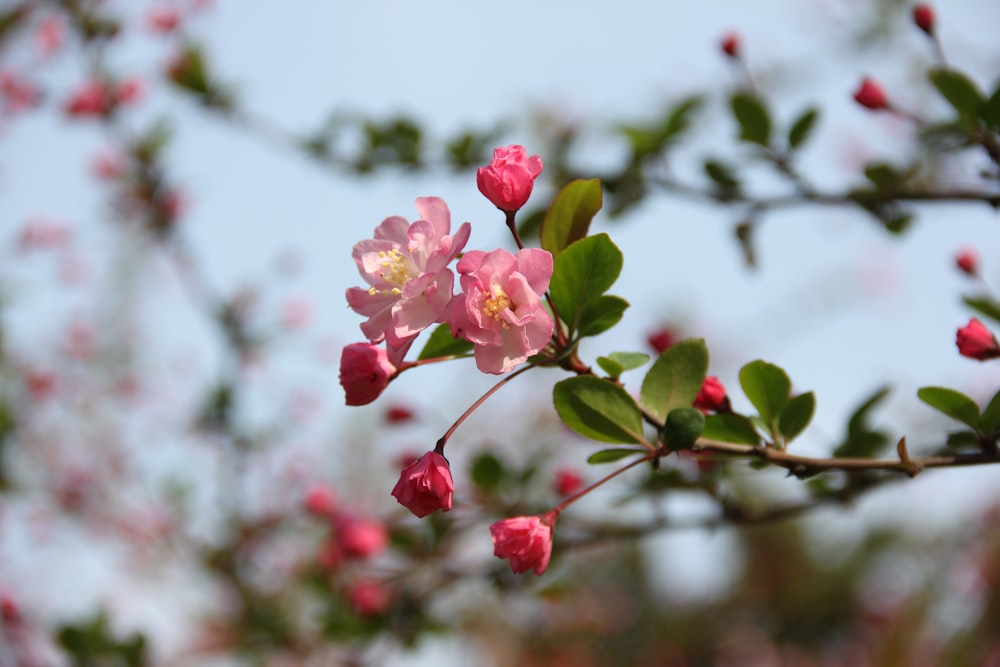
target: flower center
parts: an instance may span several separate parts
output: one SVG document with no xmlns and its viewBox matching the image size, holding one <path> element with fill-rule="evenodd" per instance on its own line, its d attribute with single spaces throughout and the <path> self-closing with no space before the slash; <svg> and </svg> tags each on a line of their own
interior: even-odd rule
<svg viewBox="0 0 1000 667">
<path fill-rule="evenodd" d="M 500 320 L 501 314 L 510 307 L 511 303 L 510 299 L 499 285 L 494 285 L 492 291 L 492 296 L 484 301 L 482 308 L 483 314 L 496 320 Z"/>
<path fill-rule="evenodd" d="M 393 286 L 387 290 L 380 290 L 373 286 L 367 291 L 372 295 L 388 292 L 399 296 L 401 289 L 411 278 L 408 260 L 398 248 L 387 251 L 378 251 L 381 269 L 377 274 L 384 282 Z"/>
</svg>

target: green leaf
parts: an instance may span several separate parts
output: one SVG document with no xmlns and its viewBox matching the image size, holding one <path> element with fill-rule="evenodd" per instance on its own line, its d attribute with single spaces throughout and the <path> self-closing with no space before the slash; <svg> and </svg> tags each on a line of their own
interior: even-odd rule
<svg viewBox="0 0 1000 667">
<path fill-rule="evenodd" d="M 609 381 L 587 376 L 580 376 L 563 380 L 553 387 L 553 398 L 556 411 L 565 424 L 581 435 L 598 441 L 614 443 L 636 443 L 645 442 L 640 409 L 630 395 L 621 387 Z"/>
<path fill-rule="evenodd" d="M 974 430 L 980 429 L 979 407 L 973 399 L 955 390 L 942 387 L 923 387 L 918 390 L 917 395 L 920 400 L 931 407 L 956 420 L 965 424 Z"/>
<path fill-rule="evenodd" d="M 1000 323 L 1000 303 L 988 297 L 970 297 L 966 296 L 962 298 L 964 303 L 981 314 Z"/>
<path fill-rule="evenodd" d="M 734 94 L 731 100 L 731 106 L 732 112 L 740 127 L 740 139 L 765 146 L 769 145 L 771 130 L 771 122 L 769 114 L 763 102 L 757 96 L 742 92 Z"/>
<path fill-rule="evenodd" d="M 704 163 L 703 167 L 706 174 L 718 187 L 721 190 L 725 192 L 734 192 L 739 190 L 741 183 L 734 173 L 732 168 L 723 162 L 712 159 L 708 159 Z"/>
<path fill-rule="evenodd" d="M 869 458 L 873 457 L 889 443 L 889 437 L 886 433 L 872 429 L 868 423 L 871 411 L 881 403 L 890 392 L 890 387 L 881 387 L 855 409 L 848 421 L 846 438 L 834 451 L 834 457 L 852 457 Z"/>
<path fill-rule="evenodd" d="M 556 197 L 542 222 L 541 231 L 541 246 L 555 257 L 559 256 L 563 250 L 575 242 L 587 236 L 590 223 L 602 206 L 602 187 L 599 179 L 574 180 L 564 187 Z"/>
<path fill-rule="evenodd" d="M 647 454 L 646 450 L 631 448 L 616 448 L 612 449 L 607 449 L 596 452 L 588 457 L 587 464 L 598 464 L 614 462 L 630 456 Z"/>
<path fill-rule="evenodd" d="M 980 421 L 982 430 L 986 435 L 995 435 L 1000 429 L 1000 390 L 993 397 L 982 413 Z"/>
<path fill-rule="evenodd" d="M 812 107 L 802 113 L 796 120 L 791 127 L 788 134 L 788 145 L 790 149 L 796 149 L 802 145 L 809 137 L 819 116 L 818 108 Z"/>
<path fill-rule="evenodd" d="M 419 355 L 418 359 L 422 360 L 446 356 L 465 354 L 473 350 L 473 344 L 465 340 L 453 338 L 449 326 L 446 322 L 435 327 Z"/>
<path fill-rule="evenodd" d="M 705 426 L 702 434 L 704 438 L 722 442 L 744 444 L 759 446 L 761 439 L 751 421 L 743 415 L 728 413 L 724 414 L 715 414 L 706 416 Z"/>
<path fill-rule="evenodd" d="M 665 421 L 661 437 L 664 447 L 671 451 L 677 451 L 691 449 L 697 439 L 701 436 L 705 426 L 705 415 L 698 409 L 691 407 L 682 407 L 671 410 Z"/>
<path fill-rule="evenodd" d="M 610 378 L 617 379 L 625 369 L 617 362 L 605 356 L 600 356 L 595 360 L 599 367 L 606 372 Z"/>
<path fill-rule="evenodd" d="M 1000 131 L 1000 85 L 998 85 L 989 99 L 985 102 L 982 113 L 982 118 L 989 128 L 995 131 Z"/>
<path fill-rule="evenodd" d="M 640 394 L 642 403 L 653 415 L 662 421 L 674 408 L 691 407 L 700 390 L 708 369 L 709 355 L 703 339 L 688 339 L 677 343 L 663 352 L 644 377 Z"/>
<path fill-rule="evenodd" d="M 617 279 L 622 269 L 623 259 L 621 252 L 605 233 L 580 239 L 564 250 L 555 260 L 549 291 L 562 319 L 567 323 L 571 334 L 576 331 L 581 321 L 581 315 L 587 306 L 606 292 Z"/>
<path fill-rule="evenodd" d="M 620 297 L 605 294 L 592 301 L 585 306 L 579 317 L 579 328 L 578 332 L 580 336 L 595 336 L 615 326 L 622 318 L 624 311 L 629 307 L 629 303 Z"/>
<path fill-rule="evenodd" d="M 785 371 L 779 367 L 761 360 L 756 360 L 745 365 L 740 371 L 739 375 L 740 383 L 746 396 L 758 411 L 760 418 L 769 428 L 773 428 L 776 418 L 780 415 L 788 400 L 791 389 L 791 383 Z"/>
<path fill-rule="evenodd" d="M 949 433 L 946 440 L 947 447 L 963 449 L 970 448 L 981 449 L 982 444 L 976 434 L 967 430 L 963 430 L 955 432 Z"/>
<path fill-rule="evenodd" d="M 619 364 L 624 371 L 635 369 L 640 367 L 649 361 L 649 354 L 638 352 L 613 352 L 608 355 L 609 358 Z"/>
<path fill-rule="evenodd" d="M 799 435 L 808 425 L 812 419 L 815 409 L 815 397 L 813 392 L 806 392 L 790 399 L 783 409 L 779 418 L 779 431 L 786 441 L 789 442 Z"/>
<path fill-rule="evenodd" d="M 482 452 L 473 459 L 470 468 L 470 476 L 474 484 L 482 489 L 489 491 L 495 490 L 499 486 L 505 475 L 505 468 L 502 462 L 493 454 L 489 452 Z"/>
<path fill-rule="evenodd" d="M 981 116 L 985 103 L 984 97 L 973 82 L 961 72 L 944 68 L 930 70 L 929 76 L 932 83 L 943 97 L 949 102 L 964 122 L 971 124 L 978 120 Z"/>
</svg>

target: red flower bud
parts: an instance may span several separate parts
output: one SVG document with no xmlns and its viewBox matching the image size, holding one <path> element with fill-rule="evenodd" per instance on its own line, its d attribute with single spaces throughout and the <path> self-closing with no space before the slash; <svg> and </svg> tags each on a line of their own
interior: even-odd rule
<svg viewBox="0 0 1000 667">
<path fill-rule="evenodd" d="M 402 471 L 399 480 L 391 493 L 399 502 L 419 518 L 426 516 L 439 509 L 446 511 L 451 510 L 454 485 L 448 461 L 440 454 L 432 451 L 425 454 Z"/>
<path fill-rule="evenodd" d="M 400 424 L 409 422 L 414 420 L 415 416 L 413 410 L 401 405 L 392 405 L 386 410 L 385 417 L 386 421 L 390 424 Z"/>
<path fill-rule="evenodd" d="M 1000 345 L 994 335 L 976 318 L 971 318 L 968 324 L 957 331 L 956 342 L 961 355 L 981 361 L 1000 357 Z"/>
<path fill-rule="evenodd" d="M 373 402 L 385 389 L 397 370 L 389 360 L 385 348 L 366 343 L 356 343 L 345 346 L 342 352 L 339 381 L 345 390 L 347 405 L 363 405 Z"/>
<path fill-rule="evenodd" d="M 373 556 L 384 550 L 388 544 L 388 534 L 384 525 L 378 520 L 354 516 L 340 515 L 337 520 L 336 531 L 337 538 L 336 543 L 340 555 L 345 558 L 365 559 Z"/>
<path fill-rule="evenodd" d="M 657 354 L 661 354 L 666 350 L 673 346 L 678 340 L 677 333 L 671 329 L 666 327 L 662 327 L 657 330 L 650 333 L 647 337 L 647 343 Z"/>
<path fill-rule="evenodd" d="M 870 78 L 864 78 L 861 83 L 858 89 L 854 94 L 854 98 L 859 105 L 871 110 L 880 110 L 888 108 L 888 101 L 885 93 L 881 86 Z"/>
<path fill-rule="evenodd" d="M 352 608 L 361 616 L 376 616 L 385 612 L 389 605 L 389 592 L 381 582 L 372 580 L 365 580 L 355 583 L 347 589 L 347 599 Z"/>
<path fill-rule="evenodd" d="M 494 545 L 494 556 L 509 559 L 512 573 L 519 574 L 531 569 L 538 575 L 543 574 L 547 568 L 550 560 L 552 548 L 552 534 L 555 515 L 553 511 L 540 516 L 521 516 L 497 521 L 489 527 Z"/>
<path fill-rule="evenodd" d="M 724 54 L 731 58 L 739 58 L 741 43 L 739 34 L 735 32 L 731 32 L 724 35 L 720 42 L 720 47 Z"/>
<path fill-rule="evenodd" d="M 693 404 L 694 407 L 700 410 L 704 413 L 713 412 L 723 412 L 728 411 L 729 405 L 726 390 L 716 376 L 709 376 L 704 379 L 703 384 Z"/>
<path fill-rule="evenodd" d="M 583 487 L 584 480 L 576 471 L 567 469 L 556 470 L 555 479 L 555 488 L 557 493 L 561 496 L 570 496 Z"/>
<path fill-rule="evenodd" d="M 528 156 L 523 146 L 511 145 L 494 149 L 493 158 L 488 166 L 479 168 L 477 172 L 477 185 L 481 193 L 498 208 L 506 212 L 518 211 L 526 203 L 532 191 L 534 181 L 543 169 L 542 160 L 538 155 Z"/>
<path fill-rule="evenodd" d="M 933 9 L 929 4 L 921 3 L 914 6 L 912 15 L 914 24 L 925 33 L 929 35 L 933 35 L 935 24 L 935 13 Z"/>
<path fill-rule="evenodd" d="M 959 270 L 971 276 L 977 275 L 978 271 L 978 257 L 975 251 L 971 249 L 965 249 L 956 256 L 955 263 Z"/>
<path fill-rule="evenodd" d="M 304 501 L 304 505 L 307 511 L 316 516 L 323 518 L 332 518 L 336 512 L 337 502 L 336 497 L 332 489 L 325 485 L 316 485 L 309 490 Z"/>
</svg>

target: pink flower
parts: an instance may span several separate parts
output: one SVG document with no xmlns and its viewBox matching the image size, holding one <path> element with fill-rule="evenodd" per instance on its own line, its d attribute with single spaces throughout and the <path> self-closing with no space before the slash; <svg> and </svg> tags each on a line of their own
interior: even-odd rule
<svg viewBox="0 0 1000 667">
<path fill-rule="evenodd" d="M 412 223 L 399 216 L 388 217 L 375 230 L 374 239 L 362 241 L 355 245 L 352 254 L 362 276 L 369 284 L 368 288 L 352 287 L 347 290 L 346 297 L 351 309 L 369 319 L 361 325 L 362 332 L 373 344 L 385 339 L 391 347 L 399 347 L 435 322 L 443 322 L 452 299 L 454 275 L 447 267 L 463 248 L 471 231 L 470 223 L 463 223 L 455 235 L 450 236 L 450 213 L 446 203 L 438 197 L 423 197 L 416 200 L 416 207 L 422 218 Z"/>
<path fill-rule="evenodd" d="M 540 155 L 528 156 L 523 146 L 511 145 L 506 147 L 495 147 L 492 160 L 488 166 L 479 168 L 477 172 L 477 184 L 480 192 L 498 208 L 506 212 L 517 211 L 526 203 L 532 191 L 534 181 L 543 169 Z"/>
<path fill-rule="evenodd" d="M 347 591 L 347 599 L 352 608 L 361 616 L 373 616 L 381 614 L 387 610 L 389 602 L 389 592 L 381 582 L 373 580 L 363 580 L 350 586 Z"/>
<path fill-rule="evenodd" d="M 388 544 L 388 533 L 384 525 L 377 520 L 354 516 L 339 516 L 337 522 L 337 547 L 340 554 L 345 558 L 367 559 L 384 550 Z"/>
<path fill-rule="evenodd" d="M 971 249 L 965 249 L 958 254 L 955 259 L 956 266 L 963 272 L 971 276 L 975 276 L 978 272 L 978 267 L 979 259 L 977 253 Z"/>
<path fill-rule="evenodd" d="M 568 496 L 583 488 L 584 480 L 576 471 L 568 469 L 561 469 L 556 471 L 554 483 L 556 491 L 560 496 Z"/>
<path fill-rule="evenodd" d="M 0 72 L 0 97 L 3 101 L 4 111 L 13 114 L 33 108 L 38 105 L 41 96 L 36 87 L 29 81 L 10 70 L 5 69 Z"/>
<path fill-rule="evenodd" d="M 728 400 L 726 390 L 716 376 L 707 376 L 704 380 L 701 388 L 693 404 L 694 407 L 700 410 L 704 413 L 715 412 L 728 411 Z"/>
<path fill-rule="evenodd" d="M 730 32 L 723 36 L 719 44 L 720 47 L 724 54 L 731 58 L 739 58 L 741 43 L 739 34 L 735 32 Z"/>
<path fill-rule="evenodd" d="M 335 514 L 337 506 L 337 500 L 333 490 L 329 486 L 317 484 L 308 490 L 304 502 L 304 506 L 308 512 L 318 517 L 325 518 L 332 518 Z"/>
<path fill-rule="evenodd" d="M 935 13 L 933 8 L 927 4 L 921 3 L 914 6 L 912 12 L 913 23 L 922 31 L 929 35 L 933 35 L 935 24 Z"/>
<path fill-rule="evenodd" d="M 391 493 L 399 502 L 419 518 L 426 516 L 439 509 L 446 511 L 451 510 L 454 485 L 448 461 L 440 454 L 431 450 L 402 470 L 400 478 Z"/>
<path fill-rule="evenodd" d="M 355 343 L 343 347 L 340 369 L 340 383 L 345 388 L 346 405 L 365 405 L 372 402 L 382 393 L 398 370 L 390 361 L 386 350 L 382 347 L 365 343 Z"/>
<path fill-rule="evenodd" d="M 862 106 L 871 110 L 880 110 L 888 108 L 888 101 L 885 93 L 881 86 L 876 82 L 869 78 L 864 78 L 854 95 L 855 101 Z"/>
<path fill-rule="evenodd" d="M 130 105 L 141 101 L 144 91 L 142 80 L 136 76 L 132 76 L 121 82 L 114 90 L 114 100 L 116 104 Z"/>
<path fill-rule="evenodd" d="M 483 372 L 497 374 L 505 373 L 538 352 L 550 341 L 555 325 L 542 303 L 542 296 L 548 288 L 553 269 L 553 259 L 549 252 L 535 248 L 521 249 L 515 256 L 501 249 L 488 253 L 476 250 L 466 253 L 457 265 L 463 292 L 455 301 L 451 312 L 450 325 L 453 336 L 473 342 L 477 366 Z"/>
<path fill-rule="evenodd" d="M 115 105 L 115 93 L 105 81 L 92 77 L 72 93 L 65 105 L 65 109 L 68 114 L 75 117 L 98 116 L 105 116 L 109 114 Z"/>
<path fill-rule="evenodd" d="M 1000 345 L 994 335 L 976 318 L 971 318 L 968 324 L 957 331 L 956 342 L 961 355 L 978 360 L 987 360 L 1000 356 Z"/>
<path fill-rule="evenodd" d="M 547 568 L 551 557 L 553 524 L 556 516 L 552 511 L 540 516 L 521 516 L 498 521 L 491 525 L 490 529 L 494 545 L 494 556 L 509 559 L 512 573 L 519 574 L 531 569 L 538 575 L 543 574 Z"/>
<path fill-rule="evenodd" d="M 167 5 L 158 5 L 150 8 L 147 13 L 147 22 L 150 29 L 154 32 L 162 34 L 167 34 L 173 32 L 178 26 L 180 22 L 180 15 L 175 7 Z"/>
<path fill-rule="evenodd" d="M 37 45 L 39 50 L 43 56 L 49 56 L 60 50 L 63 47 L 65 27 L 62 18 L 58 15 L 51 15 L 43 20 L 39 25 L 35 36 Z"/>
<path fill-rule="evenodd" d="M 123 173 L 125 169 L 125 160 L 120 154 L 109 150 L 105 150 L 95 155 L 92 161 L 91 166 L 93 172 L 99 179 L 106 180 L 113 180 L 119 178 Z"/>
</svg>

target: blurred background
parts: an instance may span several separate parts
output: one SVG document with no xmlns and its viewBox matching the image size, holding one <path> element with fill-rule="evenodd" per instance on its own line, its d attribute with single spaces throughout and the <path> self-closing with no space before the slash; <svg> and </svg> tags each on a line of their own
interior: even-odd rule
<svg viewBox="0 0 1000 667">
<path fill-rule="evenodd" d="M 475 188 L 475 170 L 498 144 L 521 143 L 547 163 L 525 215 L 544 210 L 567 175 L 605 178 L 606 202 L 591 230 L 608 232 L 626 258 L 615 292 L 631 302 L 622 324 L 582 348 L 586 363 L 613 350 L 654 352 L 649 336 L 703 337 L 737 411 L 751 408 L 737 389 L 739 367 L 758 357 L 786 368 L 797 390 L 817 393 L 817 415 L 794 451 L 824 457 L 845 440 L 849 415 L 888 385 L 864 420 L 890 444 L 905 434 L 915 455 L 940 449 L 952 425 L 917 401 L 917 387 L 955 386 L 985 405 L 1000 384 L 1000 369 L 958 356 L 954 331 L 972 315 L 959 297 L 984 289 L 954 267 L 955 255 L 968 247 L 979 253 L 986 283 L 999 280 L 997 211 L 983 202 L 934 201 L 906 207 L 915 217 L 900 234 L 859 207 L 796 205 L 756 214 L 713 198 L 702 164 L 714 158 L 738 168 L 746 191 L 775 197 L 791 190 L 739 137 L 727 99 L 749 85 L 768 102 L 776 126 L 787 127 L 808 106 L 821 109 L 814 131 L 794 165 L 819 192 L 842 192 L 864 185 L 867 164 L 920 165 L 928 189 L 976 189 L 990 163 L 984 155 L 916 142 L 911 120 L 862 108 L 851 98 L 863 76 L 877 79 L 897 106 L 925 118 L 944 118 L 950 110 L 926 79 L 936 53 L 905 2 L 840 0 L 682 3 L 577 2 L 275 3 L 224 0 L 0 2 L 0 392 L 0 523 L 1 665 L 471 664 L 496 665 L 1000 665 L 1000 546 L 997 472 L 991 467 L 934 471 L 818 507 L 800 519 L 755 522 L 748 510 L 809 500 L 827 480 L 805 482 L 738 463 L 709 471 L 680 460 L 668 484 L 639 469 L 567 511 L 566 544 L 543 577 L 512 577 L 493 555 L 486 528 L 494 518 L 552 506 L 560 472 L 594 481 L 608 471 L 584 463 L 595 448 L 559 426 L 548 396 L 561 373 L 548 370 L 504 388 L 460 428 L 448 447 L 457 487 L 455 512 L 419 523 L 388 495 L 402 462 L 427 450 L 469 404 L 495 382 L 464 361 L 408 371 L 374 405 L 347 409 L 337 377 L 341 346 L 363 339 L 343 290 L 361 283 L 350 250 L 390 214 L 415 219 L 414 198 L 434 194 L 449 202 L 453 224 L 472 222 L 471 248 L 512 247 L 502 216 Z M 998 84 L 1000 5 L 982 0 L 956 0 L 938 8 L 937 33 L 948 61 L 989 92 Z M 653 126 L 693 96 L 702 102 L 660 165 L 693 192 L 654 185 L 632 202 L 616 180 L 634 147 L 623 129 Z M 573 519 L 670 526 L 629 536 L 573 530 Z M 718 484 L 748 511 L 743 520 L 719 518 Z M 115 88 L 107 99 L 83 93 L 96 76 Z M 725 56 L 719 44 L 738 34 L 742 61 Z M 740 244 L 738 229 L 752 221 L 752 245 Z M 636 372 L 622 376 L 630 390 L 642 380 Z"/>
</svg>

